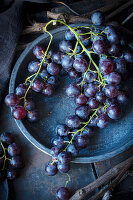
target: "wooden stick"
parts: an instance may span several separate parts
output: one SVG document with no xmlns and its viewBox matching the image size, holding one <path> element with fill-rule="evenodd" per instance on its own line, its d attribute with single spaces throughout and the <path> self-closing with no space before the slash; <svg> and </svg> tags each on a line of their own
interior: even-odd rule
<svg viewBox="0 0 133 200">
<path fill-rule="evenodd" d="M 69 22 L 67 23 L 71 23 L 82 22 L 91 23 L 91 21 L 88 17 L 92 14 L 92 11 L 88 13 L 87 12 L 85 16 L 81 16 L 67 15 L 63 13 L 58 13 L 47 11 L 47 16 L 52 19 L 56 19 L 54 20 L 61 18 L 59 19 L 64 19 L 65 21 L 65 19 Z M 36 23 L 32 26 L 29 26 L 24 30 L 22 34 L 26 34 L 40 32 L 40 33 L 43 32 L 43 29 L 46 24 L 47 23 Z M 120 7 L 113 12 L 109 15 L 106 17 L 106 21 L 108 21 L 113 17 L 121 12 L 128 7 L 133 4 L 133 0 L 130 0 L 130 1 Z M 108 5 L 100 8 L 101 9 L 97 9 L 94 11 L 98 10 L 102 10 L 101 11 L 105 12 L 116 7 L 116 3 L 112 2 L 114 3 L 112 5 Z"/>
<path fill-rule="evenodd" d="M 133 16 L 133 12 L 120 24 L 124 25 L 124 24 L 128 22 L 126 21 L 129 21 Z"/>
<path fill-rule="evenodd" d="M 36 23 L 32 26 L 26 27 L 22 33 L 22 35 L 34 33 L 44 33 L 43 28 L 45 27 L 46 23 Z M 126 28 L 120 25 L 112 24 L 114 23 L 109 23 L 111 26 L 111 24 L 117 28 L 119 28 L 126 34 L 132 37 L 133 37 L 133 31 L 129 30 Z M 82 19 L 83 21 L 81 22 L 85 22 L 88 23 L 86 22 L 90 23 L 90 19 L 89 21 L 86 17 L 85 21 L 84 19 Z M 76 21 L 73 21 L 73 23 L 76 23 Z M 76 20 L 76 17 L 75 18 Z"/>
<path fill-rule="evenodd" d="M 110 184 L 105 188 L 100 191 L 94 196 L 89 200 L 98 200 L 104 195 L 106 191 L 111 190 L 116 187 L 116 186 L 120 181 L 125 173 L 133 163 L 133 160 L 130 160 L 130 161 L 121 171 L 118 175 L 112 182 L 111 184 Z"/>
<path fill-rule="evenodd" d="M 69 15 L 62 13 L 58 13 L 47 11 L 47 16 L 52 19 L 60 19 L 68 21 L 67 23 L 71 23 L 82 22 L 91 23 L 91 20 L 87 17 L 83 16 L 79 16 Z M 40 33 L 43 32 L 43 29 L 46 24 L 47 23 L 36 23 L 32 26 L 26 27 L 26 28 L 23 32 L 22 34 L 26 34 L 40 32 Z M 133 4 L 133 0 L 130 0 L 130 1 L 120 7 L 113 12 L 109 15 L 106 17 L 106 21 L 110 20 L 113 17 L 121 12 L 129 6 Z M 106 6 L 101 8 L 104 12 L 110 9 L 114 8 L 115 3 L 114 5 L 110 6 Z M 89 16 L 90 16 L 92 12 L 88 13 L 90 14 L 85 14 Z M 127 28 L 126 31 L 127 32 L 128 32 Z M 130 35 L 132 34 L 131 32 Z"/>
<path fill-rule="evenodd" d="M 55 2 L 63 5 L 67 8 L 73 13 L 77 15 L 81 15 L 80 14 L 76 12 L 76 11 L 71 8 L 66 4 L 63 2 L 57 1 Z"/>
<path fill-rule="evenodd" d="M 118 184 L 124 180 L 126 178 L 128 177 L 126 176 L 133 176 L 133 171 L 127 170 L 120 180 L 119 179 L 119 183 Z M 104 195 L 102 199 L 103 200 L 109 200 L 111 196 L 111 189 L 109 190 L 107 190 Z"/>
<path fill-rule="evenodd" d="M 117 176 L 117 175 L 120 171 L 120 170 L 126 166 L 130 167 L 133 162 L 133 155 L 132 157 L 126 160 L 112 168 L 107 172 L 99 178 L 93 182 L 86 186 L 78 190 L 70 199 L 71 200 L 82 200 L 84 197 L 95 189 L 99 187 L 108 182 L 113 178 Z"/>
<path fill-rule="evenodd" d="M 69 16 L 62 13 L 55 13 L 48 11 L 47 14 L 48 17 L 56 20 L 57 19 L 63 19 L 61 20 L 65 19 L 63 20 L 67 19 L 68 21 L 68 23 L 72 23 L 81 22 L 91 23 L 91 20 L 85 17 L 74 16 L 72 15 Z M 46 23 L 36 23 L 32 26 L 30 26 L 26 27 L 22 33 L 22 35 L 26 34 L 39 32 L 42 33 L 43 31 L 44 26 L 45 28 Z"/>
<path fill-rule="evenodd" d="M 86 17 L 81 16 L 67 15 L 66 16 L 68 19 L 68 23 L 71 23 L 81 21 L 79 22 L 83 21 L 87 21 L 86 20 L 90 23 L 91 23 L 91 20 Z M 63 17 L 64 13 L 58 13 L 47 11 L 47 16 L 50 18 L 55 19 L 55 20 L 60 18 Z"/>
<path fill-rule="evenodd" d="M 102 199 L 103 200 L 109 200 L 111 196 L 111 191 L 109 190 L 107 190 L 104 195 Z"/>
<path fill-rule="evenodd" d="M 35 33 L 33 32 L 41 32 L 39 33 L 43 32 L 43 28 L 45 27 L 46 23 L 34 23 L 34 25 L 32 26 L 27 26 L 22 33 L 22 35 L 31 33 L 31 32 Z"/>
<path fill-rule="evenodd" d="M 106 17 L 106 21 L 108 21 L 115 16 L 130 6 L 133 5 L 133 0 L 132 0 L 128 1 L 128 2 L 121 6 L 110 14 Z"/>
<path fill-rule="evenodd" d="M 47 16 L 48 18 L 57 19 L 62 15 L 64 14 L 62 13 L 58 13 L 47 11 Z M 74 15 L 69 15 L 72 16 Z"/>
<path fill-rule="evenodd" d="M 73 16 L 75 17 L 71 16 L 70 17 L 69 23 L 82 22 L 91 23 L 91 19 L 90 21 L 89 19 L 85 17 Z M 124 33 L 129 35 L 132 36 L 133 36 L 133 31 L 131 31 L 124 27 L 120 25 L 113 24 L 114 23 L 110 23 L 108 24 L 112 24 L 117 27 L 118 28 L 120 28 Z M 60 17 L 62 13 L 57 13 L 59 14 L 48 11 L 47 14 L 48 17 L 54 19 L 58 19 L 59 17 L 59 15 Z M 133 0 L 132 1 L 133 3 Z"/>
</svg>

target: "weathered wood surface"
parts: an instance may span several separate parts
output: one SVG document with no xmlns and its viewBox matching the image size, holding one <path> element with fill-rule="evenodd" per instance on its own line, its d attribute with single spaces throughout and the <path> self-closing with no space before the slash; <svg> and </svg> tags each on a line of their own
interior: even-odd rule
<svg viewBox="0 0 133 200">
<path fill-rule="evenodd" d="M 65 186 L 66 181 L 68 180 L 68 176 L 66 174 L 62 174 L 58 173 L 56 176 L 52 177 L 45 176 L 44 171 L 44 169 L 45 163 L 49 162 L 51 158 L 37 149 L 25 138 L 16 125 L 15 121 L 12 118 L 10 111 L 11 110 L 4 105 L 3 104 L 2 109 L 0 115 L 0 132 L 5 131 L 5 130 L 14 132 L 16 136 L 17 141 L 22 144 L 22 154 L 25 160 L 25 167 L 22 171 L 21 175 L 17 180 L 13 182 L 13 190 L 12 188 L 11 193 L 13 192 L 12 196 L 15 197 L 11 200 L 43 200 L 41 199 L 48 200 L 54 200 L 55 198 L 55 193 L 58 188 L 62 186 Z M 72 164 L 69 174 L 71 178 L 71 182 L 69 183 L 68 187 L 70 187 L 72 194 L 78 189 L 88 184 L 95 180 L 94 174 L 90 164 Z"/>
<path fill-rule="evenodd" d="M 23 156 L 25 159 L 25 167 L 22 171 L 21 176 L 17 180 L 13 182 L 13 188 L 15 188 L 10 191 L 13 193 L 13 200 L 42 200 L 42 199 L 53 200 L 55 199 L 55 193 L 57 188 L 66 184 L 64 183 L 68 180 L 68 176 L 59 174 L 54 177 L 46 177 L 44 174 L 44 164 L 50 160 L 49 156 L 45 155 L 34 147 L 22 134 L 11 117 L 10 110 L 3 105 L 0 115 L 0 132 L 7 130 L 15 132 L 18 140 L 22 145 L 23 149 Z M 95 180 L 95 177 L 92 168 L 90 164 L 72 164 L 70 173 L 71 181 L 69 185 L 73 194 L 78 189 L 84 187 Z M 119 163 L 123 161 L 132 155 L 133 151 L 133 146 L 130 149 L 123 153 L 113 158 L 100 162 L 94 163 L 96 172 L 98 177 L 102 176 L 106 172 L 112 167 Z M 126 2 L 121 0 L 118 1 L 114 0 L 111 1 L 107 0 L 98 1 L 94 0 L 89 2 L 89 10 L 90 12 L 95 9 L 97 9 L 97 5 L 99 8 L 108 3 L 114 5 L 116 2 L 116 8 L 118 5 L 117 3 Z M 81 8 L 75 10 L 80 13 Z M 128 183 L 127 180 L 124 187 L 127 187 Z M 74 9 L 79 7 L 73 7 Z M 13 62 L 15 63 L 16 58 Z M 64 8 L 62 8 L 62 12 L 63 11 Z M 56 13 L 58 11 L 56 8 Z M 60 8 L 59 12 L 61 12 Z M 94 7 L 95 4 L 95 8 Z"/>
</svg>

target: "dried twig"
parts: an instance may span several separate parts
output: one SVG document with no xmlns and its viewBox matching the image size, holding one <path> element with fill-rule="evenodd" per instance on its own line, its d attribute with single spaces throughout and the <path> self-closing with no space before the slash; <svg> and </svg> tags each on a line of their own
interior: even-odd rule
<svg viewBox="0 0 133 200">
<path fill-rule="evenodd" d="M 45 27 L 46 23 L 34 23 L 33 26 L 27 26 L 22 33 L 24 36 L 24 34 L 35 33 L 33 32 L 37 33 L 35 32 L 41 32 L 39 33 L 43 32 L 43 28 Z"/>
<path fill-rule="evenodd" d="M 111 196 L 111 191 L 109 190 L 107 191 L 106 191 L 102 199 L 103 200 L 109 200 L 112 195 Z"/>
<path fill-rule="evenodd" d="M 99 178 L 93 182 L 83 188 L 79 189 L 70 199 L 71 200 L 81 200 L 88 194 L 100 186 L 102 186 L 102 185 L 107 183 L 112 179 L 118 175 L 121 170 L 122 170 L 125 166 L 126 170 L 130 167 L 133 162 L 133 157 L 132 157 L 128 159 L 127 160 L 122 162 L 123 163 L 120 163 L 114 167 L 112 168 L 107 172 Z M 107 190 L 103 193 L 104 194 Z"/>
<path fill-rule="evenodd" d="M 80 22 L 91 23 L 91 20 L 87 18 L 90 16 L 92 12 L 86 13 L 86 15 L 84 16 L 78 16 L 70 15 L 63 13 L 56 13 L 48 11 L 47 14 L 48 17 L 52 19 L 60 19 L 66 21 L 68 23 L 75 23 Z M 31 26 L 26 27 L 22 33 L 22 35 L 26 34 L 35 33 L 43 33 L 44 28 L 46 24 L 47 23 L 35 23 Z M 105 18 L 108 20 L 109 20 L 116 15 L 125 9 L 129 6 L 133 4 L 133 0 L 130 1 L 123 5 L 118 9 L 117 9 Z M 113 4 L 102 7 L 99 9 L 98 10 L 105 12 L 115 7 L 118 4 L 114 3 Z M 133 36 L 133 32 L 121 26 L 121 28 L 119 25 L 115 25 L 122 29 L 123 31 L 123 32 L 127 34 L 132 37 Z M 24 48 L 24 44 L 21 48 L 21 46 L 18 47 L 19 50 L 20 48 L 22 49 Z M 129 18 L 131 17 L 133 16 L 129 16 Z M 128 20 L 130 19 L 126 19 L 124 20 Z M 122 23 L 126 23 L 125 21 Z M 55 26 L 54 27 L 55 29 Z"/>
<path fill-rule="evenodd" d="M 68 23 L 73 23 L 82 22 L 91 23 L 91 20 L 87 17 L 90 16 L 92 12 L 86 13 L 86 16 L 80 16 L 70 15 L 63 13 L 58 13 L 47 11 L 47 16 L 52 19 L 61 19 L 67 22 Z M 34 23 L 33 26 L 30 26 L 26 27 L 22 34 L 26 34 L 40 32 L 40 33 L 43 32 L 43 29 L 46 23 Z M 106 21 L 108 21 L 113 17 L 121 12 L 128 7 L 133 4 L 133 0 L 130 0 L 130 1 L 120 7 L 106 17 Z M 105 12 L 115 7 L 116 5 L 117 4 L 113 4 L 111 5 L 102 7 L 102 8 L 98 10 L 100 10 L 104 12 Z"/>
<path fill-rule="evenodd" d="M 55 20 L 57 19 L 68 20 L 68 23 L 72 23 L 81 22 L 91 23 L 91 22 L 88 18 L 84 17 L 70 15 L 69 17 L 68 15 L 61 13 L 55 13 L 48 11 L 47 14 L 48 17 L 52 19 L 56 19 Z M 23 32 L 22 34 L 26 34 L 40 32 L 40 33 L 43 32 L 43 28 L 45 27 L 46 23 L 36 23 L 32 26 L 26 27 L 26 28 Z M 115 26 L 121 29 L 122 31 L 131 36 L 133 36 L 133 32 L 124 27 L 119 25 L 113 24 Z"/>
<path fill-rule="evenodd" d="M 80 22 L 85 21 L 87 20 L 90 24 L 91 22 L 91 20 L 86 17 L 80 16 L 68 15 L 68 23 L 70 23 L 79 22 L 80 20 Z M 56 13 L 48 11 L 47 10 L 47 15 L 48 17 L 53 19 L 57 19 L 61 18 L 64 14 L 65 13 Z"/>
<path fill-rule="evenodd" d="M 133 12 L 120 24 L 124 25 L 124 24 L 128 22 L 126 21 L 129 21 L 133 16 Z"/>
<path fill-rule="evenodd" d="M 127 170 L 126 172 L 119 181 L 119 184 L 121 182 L 126 178 L 128 177 L 126 176 L 133 176 L 133 171 Z M 111 194 L 111 190 L 107 190 L 104 195 L 102 199 L 103 200 L 109 200 L 112 195 Z"/>
<path fill-rule="evenodd" d="M 55 2 L 63 5 L 67 8 L 73 13 L 77 15 L 81 15 L 80 14 L 76 12 L 76 11 L 71 8 L 69 7 L 71 6 L 69 6 L 63 2 L 57 1 Z"/>
<path fill-rule="evenodd" d="M 120 13 L 127 8 L 132 5 L 133 5 L 133 0 L 131 0 L 121 6 L 117 9 L 115 10 L 110 14 L 106 17 L 106 21 L 108 21 L 118 14 Z"/>
<path fill-rule="evenodd" d="M 119 183 L 123 176 L 129 168 L 133 163 L 133 160 L 129 160 L 131 161 L 122 169 L 118 175 L 112 182 L 113 183 L 111 183 L 106 187 L 98 192 L 97 194 L 93 196 L 90 200 L 98 200 L 104 195 L 106 191 L 111 190 L 116 187 L 117 184 Z"/>
<path fill-rule="evenodd" d="M 56 20 L 57 19 L 61 19 L 65 21 L 67 21 L 67 23 L 71 23 L 82 22 L 86 22 L 91 23 L 91 19 L 90 21 L 89 19 L 85 17 L 81 17 L 77 16 L 69 15 L 62 13 L 55 13 L 48 11 L 47 10 L 47 15 L 48 17 Z M 32 26 L 30 26 L 26 27 L 22 33 L 23 35 L 26 34 L 40 32 L 40 33 L 43 32 L 44 26 L 45 28 L 46 23 L 36 23 Z"/>
</svg>

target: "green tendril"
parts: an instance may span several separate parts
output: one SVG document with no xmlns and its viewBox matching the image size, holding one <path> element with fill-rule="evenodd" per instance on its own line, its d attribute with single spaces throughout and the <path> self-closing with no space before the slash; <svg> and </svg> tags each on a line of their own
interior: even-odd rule
<svg viewBox="0 0 133 200">
<path fill-rule="evenodd" d="M 4 161 L 2 170 L 4 170 L 6 166 L 6 160 L 12 161 L 10 160 L 12 159 L 7 158 L 6 152 L 7 148 L 5 148 L 1 140 L 1 137 L 0 139 L 0 143 L 2 147 L 3 151 L 3 155 L 4 156 L 0 157 L 0 159 L 3 159 L 4 157 Z"/>
<path fill-rule="evenodd" d="M 66 181 L 65 186 L 66 188 L 68 184 L 71 180 L 71 179 L 69 174 L 65 174 L 68 176 L 68 181 Z"/>
<path fill-rule="evenodd" d="M 85 85 L 85 79 L 88 72 L 89 71 L 90 71 L 91 60 L 90 60 L 88 68 L 85 73 L 82 81 L 80 84 L 77 84 L 81 86 L 81 92 L 82 94 L 82 90 L 84 83 Z"/>
</svg>

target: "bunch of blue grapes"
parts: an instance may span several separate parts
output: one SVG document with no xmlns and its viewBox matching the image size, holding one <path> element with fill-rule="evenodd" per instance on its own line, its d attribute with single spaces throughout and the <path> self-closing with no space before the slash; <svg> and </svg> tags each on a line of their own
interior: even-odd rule
<svg viewBox="0 0 133 200">
<path fill-rule="evenodd" d="M 129 69 L 133 61 L 133 52 L 118 32 L 113 26 L 103 26 L 102 31 L 100 26 L 104 22 L 104 18 L 102 12 L 94 12 L 91 17 L 93 26 L 76 26 L 72 29 L 68 29 L 65 33 L 65 38 L 59 44 L 59 50 L 55 52 L 51 48 L 45 56 L 46 49 L 40 45 L 34 46 L 33 53 L 36 59 L 28 64 L 27 68 L 30 74 L 24 83 L 18 85 L 14 94 L 8 94 L 5 99 L 5 102 L 7 106 L 13 107 L 12 114 L 15 119 L 20 120 L 27 116 L 27 119 L 31 122 L 37 122 L 39 117 L 37 110 L 36 112 L 34 101 L 30 96 L 32 92 L 42 93 L 45 97 L 49 97 L 53 95 L 59 83 L 59 77 L 67 73 L 73 81 L 66 89 L 66 95 L 71 98 L 73 98 L 75 103 L 77 106 L 73 115 L 67 117 L 65 122 L 56 126 L 56 136 L 52 140 L 52 146 L 51 151 L 52 159 L 45 167 L 45 174 L 49 176 L 55 176 L 59 170 L 60 173 L 67 173 L 70 169 L 70 163 L 73 158 L 78 156 L 79 151 L 89 146 L 90 141 L 92 137 L 95 137 L 97 127 L 101 129 L 107 127 L 111 120 L 116 120 L 120 118 L 122 113 L 122 106 L 127 104 L 128 100 L 128 93 L 127 88 L 123 86 L 122 82 L 127 78 Z M 70 198 L 70 193 L 67 187 L 62 187 L 57 190 L 56 197 L 59 200 L 66 200 Z M 29 89 L 28 98 L 26 98 L 28 87 Z M 23 105 L 20 104 L 23 99 L 25 100 Z"/>
<path fill-rule="evenodd" d="M 77 33 L 81 34 L 79 38 L 84 46 L 88 50 L 99 69 L 102 77 L 103 85 L 98 78 L 99 74 L 95 68 L 93 63 L 90 64 L 89 71 L 88 68 L 90 60 L 88 56 L 84 51 L 82 54 L 82 46 L 78 44 L 75 55 L 71 56 L 73 47 L 75 46 L 76 38 L 74 34 L 71 30 L 67 30 L 65 34 L 65 40 L 61 41 L 59 45 L 59 51 L 52 54 L 53 61 L 62 65 L 62 67 L 68 74 L 73 81 L 66 89 L 66 95 L 71 98 L 73 98 L 75 103 L 77 106 L 74 115 L 68 116 L 64 124 L 57 125 L 56 130 L 56 137 L 52 141 L 53 146 L 51 149 L 52 161 L 46 164 L 45 169 L 45 174 L 51 176 L 55 176 L 58 172 L 63 173 L 69 172 L 70 168 L 70 163 L 73 158 L 78 156 L 79 151 L 89 146 L 90 141 L 93 136 L 95 138 L 97 127 L 102 128 L 100 129 L 107 127 L 111 120 L 116 120 L 120 118 L 122 113 L 121 108 L 122 106 L 127 104 L 128 100 L 128 93 L 127 88 L 120 84 L 127 78 L 129 65 L 133 62 L 133 51 L 124 43 L 123 45 L 123 40 L 115 28 L 111 26 L 107 26 L 101 31 L 95 26 L 93 26 L 93 31 L 97 33 L 101 33 L 103 34 L 92 35 L 90 38 L 86 33 L 88 29 L 80 28 L 75 29 Z M 59 200 L 66 200 L 70 198 L 70 193 L 67 187 L 62 187 L 57 190 L 56 197 Z M 104 21 L 101 12 L 96 12 L 91 17 L 93 25 L 100 25 Z M 94 112 L 97 113 L 91 118 Z M 55 56 L 57 60 L 54 60 Z"/>
<path fill-rule="evenodd" d="M 24 161 L 21 154 L 22 152 L 21 146 L 17 143 L 15 142 L 15 138 L 13 134 L 9 132 L 4 132 L 0 134 L 0 182 L 4 181 L 6 178 L 10 180 L 13 180 L 17 178 L 20 174 L 21 169 L 24 167 Z"/>
</svg>

